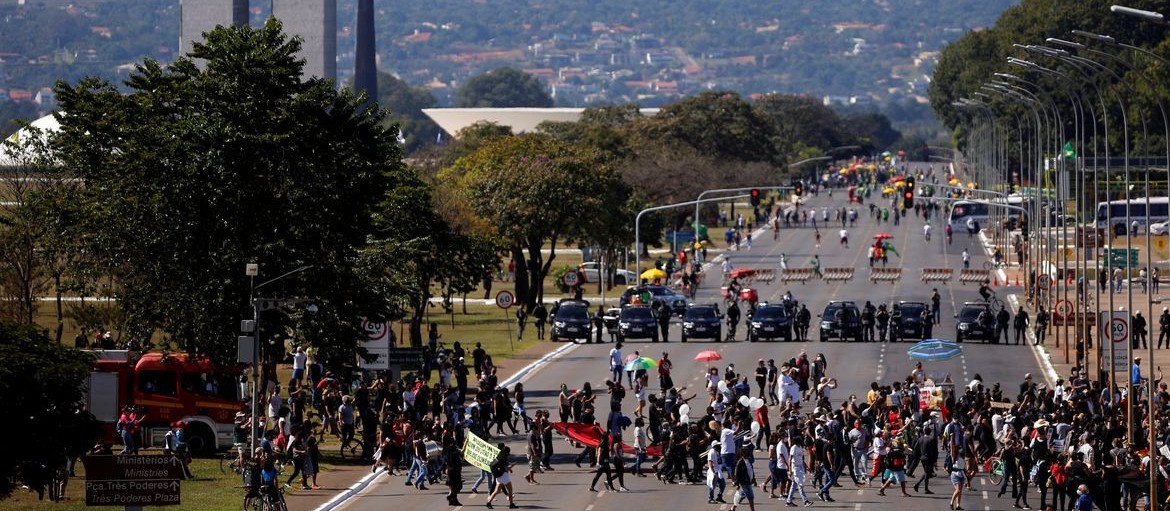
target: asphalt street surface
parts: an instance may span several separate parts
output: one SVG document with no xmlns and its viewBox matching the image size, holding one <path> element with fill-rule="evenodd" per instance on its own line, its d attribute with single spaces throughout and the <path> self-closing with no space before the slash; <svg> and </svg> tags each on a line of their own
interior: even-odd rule
<svg viewBox="0 0 1170 511">
<path fill-rule="evenodd" d="M 674 362 L 674 382 L 700 394 L 691 404 L 696 411 L 708 405 L 701 379 L 709 364 L 692 360 L 700 350 L 717 350 L 724 359 L 713 363 L 722 372 L 729 362 L 749 378 L 756 395 L 753 373 L 758 358 L 785 361 L 805 351 L 811 359 L 821 352 L 828 360 L 828 373 L 840 382 L 832 397 L 835 408 L 852 393 L 863 398 L 873 380 L 886 385 L 909 374 L 914 364 L 905 352 L 915 341 L 895 343 L 818 342 L 817 316 L 828 300 L 852 300 L 860 307 L 867 301 L 891 304 L 900 300 L 928 302 L 933 287 L 942 295 L 941 323 L 934 328 L 934 338 L 955 339 L 955 314 L 964 302 L 978 299 L 976 285 L 957 283 L 963 248 L 970 250 L 973 268 L 987 260 L 975 236 L 957 235 L 946 245 L 942 218 L 932 218 L 933 234 L 929 244 L 924 240 L 922 218 L 905 217 L 899 224 L 874 222 L 866 205 L 848 204 L 846 191 L 838 189 L 831 195 L 808 196 L 803 209 L 816 210 L 823 242 L 816 248 L 812 227 L 782 228 L 776 241 L 768 229 L 754 239 L 752 248 L 726 252 L 734 267 L 777 269 L 781 252 L 788 257 L 790 268 L 806 268 L 813 255 L 819 255 L 823 267 L 854 267 L 856 276 L 847 282 L 755 283 L 762 301 L 777 301 L 788 290 L 814 313 L 808 342 L 746 341 L 742 323 L 737 342 L 715 343 L 707 339 L 680 343 L 680 323 L 672 322 L 668 344 L 635 339 L 624 343 L 625 355 L 637 352 L 656 359 L 666 350 Z M 537 475 L 538 486 L 524 482 L 525 462 L 518 455 L 512 478 L 517 492 L 516 503 L 523 509 L 560 509 L 592 511 L 596 509 L 730 509 L 730 504 L 707 504 L 704 485 L 665 485 L 654 477 L 625 477 L 629 492 L 587 491 L 592 475 L 587 466 L 576 467 L 572 460 L 579 451 L 562 440 L 556 441 L 553 467 L 557 470 Z M 1017 388 L 1025 373 L 1040 373 L 1039 362 L 1029 346 L 966 342 L 961 357 L 924 364 L 927 375 L 939 380 L 948 375 L 960 386 L 979 374 L 987 386 L 999 381 L 1005 389 Z M 556 419 L 556 392 L 562 382 L 574 389 L 588 381 L 601 390 L 610 374 L 606 358 L 613 344 L 580 344 L 524 381 L 530 415 L 539 408 L 550 409 Z M 846 477 L 833 493 L 834 503 L 816 501 L 810 475 L 807 491 L 816 502 L 813 507 L 856 510 L 947 509 L 951 486 L 942 477 L 931 481 L 935 494 L 903 497 L 892 487 L 885 497 L 877 495 L 877 485 L 858 490 Z M 383 475 L 338 508 L 350 511 L 396 509 L 447 509 L 444 486 L 434 486 L 423 492 L 404 484 L 402 478 Z M 899 255 L 890 255 L 889 267 L 903 267 L 903 278 L 894 282 L 870 282 L 866 248 L 878 232 L 888 232 Z M 962 501 L 965 509 L 1010 509 L 1010 497 L 1000 498 L 982 473 Z M 856 207 L 859 216 L 855 227 L 848 227 L 849 247 L 839 244 L 840 222 L 821 223 L 821 208 Z M 695 302 L 719 302 L 720 271 L 718 262 L 711 264 Z M 477 495 L 467 494 L 479 470 L 465 466 L 462 507 L 482 507 L 486 500 L 486 483 Z M 956 277 L 949 283 L 922 283 L 919 278 L 922 267 L 954 267 Z M 756 487 L 757 506 L 766 509 L 784 508 L 784 500 L 771 500 Z M 758 452 L 754 468 L 761 483 L 767 473 L 765 452 Z M 522 434 L 506 437 L 514 453 L 524 453 Z M 627 396 L 624 410 L 630 416 L 635 405 L 632 393 Z M 890 203 L 875 193 L 871 199 L 884 207 Z M 722 229 L 712 229 L 712 238 L 722 241 Z M 657 381 L 652 372 L 650 392 L 657 392 Z M 507 506 L 507 499 L 498 496 L 495 506 Z M 1002 298 L 1008 291 L 997 289 Z M 731 500 L 731 489 L 724 496 Z"/>
</svg>

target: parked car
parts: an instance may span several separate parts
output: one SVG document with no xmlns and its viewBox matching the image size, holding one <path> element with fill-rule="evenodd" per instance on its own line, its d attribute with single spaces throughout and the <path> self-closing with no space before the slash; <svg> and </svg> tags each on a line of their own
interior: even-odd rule
<svg viewBox="0 0 1170 511">
<path fill-rule="evenodd" d="M 601 273 L 601 265 L 597 262 L 585 262 L 580 265 L 579 269 L 586 283 L 597 283 L 600 279 Z M 634 272 L 624 269 L 618 268 L 614 270 L 613 285 L 628 285 L 638 282 L 637 276 Z"/>
<path fill-rule="evenodd" d="M 1170 222 L 1165 221 L 1163 222 L 1154 223 L 1149 225 L 1149 234 L 1154 235 L 1166 235 L 1170 230 Z"/>
<path fill-rule="evenodd" d="M 658 324 L 649 306 L 643 305 L 626 305 L 622 307 L 618 322 L 619 328 L 616 341 L 621 342 L 634 338 L 648 338 L 657 343 L 659 339 Z"/>
<path fill-rule="evenodd" d="M 990 322 L 982 323 L 978 320 L 982 312 L 987 311 L 990 317 L 990 305 L 985 302 L 965 302 L 956 318 L 956 342 L 963 342 L 967 340 L 981 340 L 986 343 L 995 339 L 994 317 Z"/>
<path fill-rule="evenodd" d="M 820 320 L 819 327 L 819 337 L 821 342 L 834 338 L 845 340 L 852 339 L 858 342 L 862 341 L 862 333 L 860 317 L 860 312 L 855 303 L 851 301 L 831 301 L 826 304 L 824 311 L 819 316 Z M 844 309 L 848 316 L 843 325 L 837 321 L 837 312 Z"/>
<path fill-rule="evenodd" d="M 588 342 L 592 332 L 590 318 L 589 302 L 581 300 L 562 300 L 554 306 L 556 310 L 552 318 L 551 341 L 563 340 L 575 340 L 581 339 Z"/>
<path fill-rule="evenodd" d="M 754 342 L 760 339 L 772 339 L 783 338 L 787 343 L 793 339 L 792 322 L 792 317 L 785 306 L 780 303 L 760 303 L 748 323 L 748 341 Z"/>
<path fill-rule="evenodd" d="M 722 332 L 721 321 L 723 316 L 715 304 L 692 304 L 687 306 L 682 318 L 682 342 L 695 338 L 708 338 L 720 341 Z"/>
<path fill-rule="evenodd" d="M 897 305 L 901 313 L 901 319 L 894 336 L 898 339 L 925 339 L 930 335 L 929 331 L 933 325 L 928 326 L 922 320 L 922 316 L 923 312 L 929 310 L 928 305 L 922 302 L 899 301 Z"/>
<path fill-rule="evenodd" d="M 651 294 L 651 301 L 648 305 L 653 306 L 660 302 L 665 303 L 671 310 L 673 314 L 680 316 L 685 312 L 687 305 L 687 297 L 668 287 L 651 285 L 644 288 Z M 618 303 L 623 306 L 634 302 L 633 297 L 640 294 L 643 288 L 636 287 L 629 287 L 621 296 Z"/>
</svg>

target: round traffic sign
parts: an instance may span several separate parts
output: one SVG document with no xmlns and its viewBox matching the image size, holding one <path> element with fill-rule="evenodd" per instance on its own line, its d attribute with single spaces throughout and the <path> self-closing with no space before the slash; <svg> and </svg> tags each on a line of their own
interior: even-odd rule
<svg viewBox="0 0 1170 511">
<path fill-rule="evenodd" d="M 562 281 L 566 286 L 571 288 L 577 286 L 579 283 L 579 276 L 578 272 L 574 271 L 569 271 L 564 273 L 562 277 Z"/>
<path fill-rule="evenodd" d="M 515 300 L 515 296 L 511 292 L 506 290 L 501 290 L 495 297 L 495 302 L 497 306 L 503 309 L 508 309 L 514 304 Z"/>
<path fill-rule="evenodd" d="M 1072 305 L 1069 301 L 1065 300 L 1061 300 L 1056 303 L 1054 308 L 1055 316 L 1062 319 L 1068 316 L 1072 313 Z"/>
<path fill-rule="evenodd" d="M 363 320 L 362 324 L 362 328 L 366 333 L 370 341 L 377 341 L 385 338 L 389 330 L 388 326 L 386 322 L 375 322 L 367 320 Z"/>
<path fill-rule="evenodd" d="M 1114 317 L 1110 324 L 1110 332 L 1111 338 L 1114 343 L 1119 343 L 1126 342 L 1129 337 L 1129 327 L 1127 319 L 1123 318 L 1118 318 Z"/>
<path fill-rule="evenodd" d="M 1042 274 L 1037 277 L 1037 285 L 1040 287 L 1049 287 L 1051 282 L 1050 276 L 1046 274 Z"/>
</svg>

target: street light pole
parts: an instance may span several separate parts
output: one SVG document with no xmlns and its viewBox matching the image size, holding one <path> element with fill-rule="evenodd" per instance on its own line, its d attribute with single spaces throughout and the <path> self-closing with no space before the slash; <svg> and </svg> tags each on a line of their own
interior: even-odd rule
<svg viewBox="0 0 1170 511">
<path fill-rule="evenodd" d="M 260 381 L 261 377 L 259 369 L 261 361 L 261 332 L 259 316 L 261 309 L 275 308 L 285 303 L 302 302 L 307 300 L 291 300 L 261 299 L 255 297 L 255 292 L 264 286 L 314 267 L 314 265 L 304 265 L 260 284 L 250 286 L 250 299 L 253 312 L 251 323 L 244 321 L 241 326 L 244 333 L 251 333 L 253 346 L 252 353 L 252 372 L 253 382 L 251 396 L 251 437 L 249 452 L 259 446 L 259 417 Z M 254 283 L 254 277 L 258 275 L 258 264 L 250 263 L 246 265 L 246 274 Z M 310 312 L 314 312 L 316 307 L 310 306 Z"/>
</svg>

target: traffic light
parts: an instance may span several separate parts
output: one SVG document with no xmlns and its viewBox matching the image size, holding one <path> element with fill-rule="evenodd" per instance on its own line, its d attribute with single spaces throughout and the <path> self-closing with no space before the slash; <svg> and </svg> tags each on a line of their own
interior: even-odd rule
<svg viewBox="0 0 1170 511">
<path fill-rule="evenodd" d="M 750 205 L 754 207 L 759 205 L 761 196 L 759 189 L 754 189 L 754 188 L 750 190 Z"/>
<path fill-rule="evenodd" d="M 914 196 L 915 178 L 909 176 L 905 181 L 905 186 L 903 194 L 904 201 L 903 206 L 904 209 L 913 209 Z"/>
<path fill-rule="evenodd" d="M 803 193 L 803 183 L 800 181 L 795 181 L 793 184 L 794 192 L 795 196 L 800 197 Z"/>
</svg>

